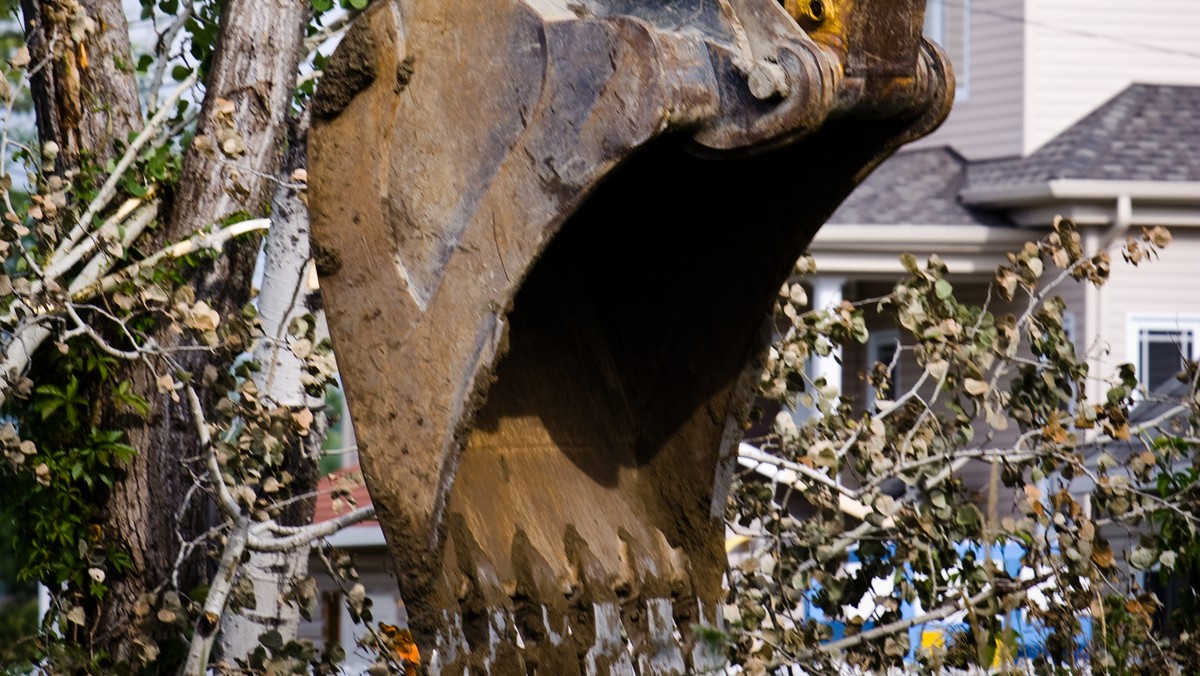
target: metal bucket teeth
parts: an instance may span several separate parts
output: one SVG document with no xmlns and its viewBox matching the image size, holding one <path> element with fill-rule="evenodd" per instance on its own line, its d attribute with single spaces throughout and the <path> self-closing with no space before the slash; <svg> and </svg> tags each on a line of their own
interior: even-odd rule
<svg viewBox="0 0 1200 676">
<path fill-rule="evenodd" d="M 363 12 L 331 59 L 318 89 L 310 147 L 310 199 L 317 263 L 366 477 L 395 565 L 415 636 L 422 648 L 436 647 L 435 668 L 455 673 L 684 673 L 722 659 L 693 636 L 692 625 L 719 623 L 725 495 L 771 322 L 773 296 L 814 232 L 856 183 L 891 151 L 940 124 L 952 97 L 952 78 L 938 49 L 919 40 L 920 2 L 822 2 L 825 23 L 790 16 L 775 0 L 632 2 L 621 0 L 497 0 L 493 2 L 382 0 Z"/>
</svg>

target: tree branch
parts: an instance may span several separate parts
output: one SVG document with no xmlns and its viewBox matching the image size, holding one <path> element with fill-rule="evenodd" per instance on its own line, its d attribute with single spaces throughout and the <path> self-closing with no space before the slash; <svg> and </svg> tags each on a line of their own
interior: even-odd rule
<svg viewBox="0 0 1200 676">
<path fill-rule="evenodd" d="M 72 292 L 72 300 L 81 301 L 101 294 L 111 292 L 119 286 L 134 279 L 141 273 L 154 267 L 163 261 L 176 259 L 201 250 L 222 250 L 229 241 L 239 236 L 252 232 L 268 230 L 271 220 L 263 218 L 240 222 L 213 232 L 196 234 L 184 240 L 169 246 L 151 256 L 76 291 Z"/>
<path fill-rule="evenodd" d="M 852 636 L 820 645 L 816 650 L 807 651 L 801 654 L 801 659 L 812 656 L 817 652 L 836 653 L 869 641 L 901 632 L 913 626 L 941 620 L 965 609 L 974 607 L 991 597 L 1001 595 L 1000 591 L 994 587 L 990 587 L 962 602 L 956 602 L 917 617 L 901 620 L 868 630 Z M 1030 588 L 1045 581 L 1050 576 L 1040 576 L 1030 580 L 1021 582 L 1011 595 L 1023 594 Z"/>
<path fill-rule="evenodd" d="M 251 522 L 248 516 L 238 516 L 236 526 L 229 536 L 216 574 L 213 578 L 201 615 L 197 621 L 190 645 L 186 662 L 181 673 L 187 676 L 199 676 L 205 672 L 220 620 L 232 589 L 237 570 L 247 543 Z"/>
<path fill-rule="evenodd" d="M 228 517 L 233 518 L 239 517 L 242 511 L 236 500 L 225 484 L 222 472 L 216 454 L 211 435 L 208 429 L 202 405 L 193 387 L 188 383 L 184 388 L 186 393 L 208 472 L 222 512 Z"/>
<path fill-rule="evenodd" d="M 275 533 L 287 533 L 282 537 L 262 537 L 252 532 L 249 542 L 249 548 L 256 551 L 271 552 L 282 552 L 308 545 L 317 540 L 328 537 L 345 528 L 374 518 L 376 514 L 374 505 L 368 505 L 349 512 L 336 518 L 302 527 L 287 527 L 272 523 L 264 524 L 265 530 Z"/>
</svg>

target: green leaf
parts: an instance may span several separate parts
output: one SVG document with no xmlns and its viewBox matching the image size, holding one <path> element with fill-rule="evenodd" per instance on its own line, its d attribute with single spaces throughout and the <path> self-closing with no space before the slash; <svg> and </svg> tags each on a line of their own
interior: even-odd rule
<svg viewBox="0 0 1200 676">
<path fill-rule="evenodd" d="M 961 507 L 956 515 L 956 523 L 960 526 L 966 529 L 974 529 L 981 521 L 981 514 L 978 509 L 972 504 L 966 504 Z"/>
</svg>

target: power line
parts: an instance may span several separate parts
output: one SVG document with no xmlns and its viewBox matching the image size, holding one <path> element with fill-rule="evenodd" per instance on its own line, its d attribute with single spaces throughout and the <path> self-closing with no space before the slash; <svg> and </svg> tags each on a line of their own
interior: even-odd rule
<svg viewBox="0 0 1200 676">
<path fill-rule="evenodd" d="M 964 11 L 965 15 L 969 17 L 969 13 L 973 12 L 1005 21 L 1043 28 L 1069 34 L 1105 41 L 1129 47 L 1200 60 L 1200 52 L 1196 52 L 1129 40 L 1110 34 L 1100 33 L 1040 20 L 1033 20 L 996 11 L 968 5 L 960 0 L 941 0 L 945 6 L 953 6 Z"/>
</svg>

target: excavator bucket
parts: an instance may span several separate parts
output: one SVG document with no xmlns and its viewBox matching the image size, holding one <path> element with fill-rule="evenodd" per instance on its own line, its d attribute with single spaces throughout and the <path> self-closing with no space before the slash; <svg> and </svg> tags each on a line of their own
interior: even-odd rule
<svg viewBox="0 0 1200 676">
<path fill-rule="evenodd" d="M 696 625 L 720 628 L 727 490 L 772 325 L 772 300 L 815 231 L 858 182 L 896 148 L 933 130 L 947 114 L 954 88 L 945 56 L 921 37 L 924 0 L 378 0 L 356 20 L 326 67 L 314 102 L 310 152 L 310 199 L 317 264 L 367 483 L 383 527 L 416 642 L 436 673 L 691 673 L 721 664 L 720 648 L 697 638 Z"/>
</svg>

